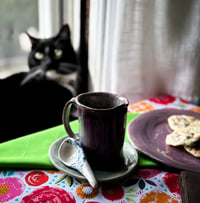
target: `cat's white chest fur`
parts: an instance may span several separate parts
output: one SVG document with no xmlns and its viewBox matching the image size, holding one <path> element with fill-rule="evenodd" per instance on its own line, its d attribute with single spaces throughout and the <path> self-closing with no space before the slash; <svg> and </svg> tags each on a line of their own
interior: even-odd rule
<svg viewBox="0 0 200 203">
<path fill-rule="evenodd" d="M 45 74 L 47 78 L 56 82 L 60 85 L 68 89 L 72 92 L 73 95 L 76 95 L 76 91 L 74 87 L 71 85 L 70 84 L 76 83 L 77 77 L 78 76 L 77 72 L 73 72 L 68 74 L 62 74 L 58 73 L 54 70 L 47 70 Z"/>
</svg>

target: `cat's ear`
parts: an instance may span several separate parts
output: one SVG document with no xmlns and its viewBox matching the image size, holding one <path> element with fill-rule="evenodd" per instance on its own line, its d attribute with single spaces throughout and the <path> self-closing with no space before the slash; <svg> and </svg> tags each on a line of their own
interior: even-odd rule
<svg viewBox="0 0 200 203">
<path fill-rule="evenodd" d="M 62 26 L 62 29 L 61 27 L 59 34 L 58 32 L 58 36 L 64 39 L 69 40 L 70 38 L 70 30 L 68 25 L 66 24 Z"/>
<path fill-rule="evenodd" d="M 30 40 L 32 45 L 33 46 L 38 43 L 39 39 L 36 38 L 32 36 L 28 33 L 26 31 L 26 33 Z"/>
</svg>

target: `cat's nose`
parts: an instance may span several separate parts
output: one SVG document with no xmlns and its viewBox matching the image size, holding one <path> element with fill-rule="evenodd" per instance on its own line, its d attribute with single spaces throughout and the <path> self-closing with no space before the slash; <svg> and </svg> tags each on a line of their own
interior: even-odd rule
<svg viewBox="0 0 200 203">
<path fill-rule="evenodd" d="M 48 57 L 46 57 L 43 61 L 43 63 L 41 65 L 43 70 L 46 71 L 54 67 L 51 67 L 52 65 L 51 59 Z"/>
</svg>

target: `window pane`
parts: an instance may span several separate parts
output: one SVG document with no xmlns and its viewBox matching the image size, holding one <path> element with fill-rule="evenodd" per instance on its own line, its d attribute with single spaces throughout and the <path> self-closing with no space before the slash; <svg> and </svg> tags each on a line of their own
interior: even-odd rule
<svg viewBox="0 0 200 203">
<path fill-rule="evenodd" d="M 7 71 L 15 72 L 16 68 L 20 69 L 27 68 L 27 52 L 23 51 L 20 46 L 19 39 L 20 34 L 26 32 L 30 27 L 34 27 L 38 31 L 38 1 L 36 0 L 31 1 L 23 0 L 1 0 L 0 3 L 0 75 L 3 71 Z"/>
</svg>

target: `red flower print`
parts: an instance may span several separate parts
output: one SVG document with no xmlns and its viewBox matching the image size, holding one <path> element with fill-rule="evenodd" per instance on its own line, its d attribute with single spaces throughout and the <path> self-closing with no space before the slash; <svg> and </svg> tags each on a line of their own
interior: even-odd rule
<svg viewBox="0 0 200 203">
<path fill-rule="evenodd" d="M 99 203 L 101 202 L 92 201 L 88 201 L 85 203 Z"/>
<path fill-rule="evenodd" d="M 44 172 L 40 171 L 33 171 L 26 175 L 25 180 L 28 185 L 33 186 L 38 186 L 43 184 L 48 181 L 48 177 Z"/>
<path fill-rule="evenodd" d="M 162 96 L 151 98 L 149 100 L 155 103 L 167 105 L 167 104 L 172 103 L 176 100 L 175 97 L 168 95 L 162 95 Z"/>
<path fill-rule="evenodd" d="M 21 179 L 13 177 L 9 177 L 5 178 L 1 178 L 0 181 L 0 202 L 6 202 L 13 199 L 14 198 L 22 194 L 25 188 L 25 186 Z"/>
<path fill-rule="evenodd" d="M 76 203 L 75 199 L 71 193 L 69 193 L 63 189 L 61 188 L 57 188 L 46 186 L 40 187 L 42 188 L 37 189 L 28 195 L 23 198 L 21 202 L 22 203 L 39 203 L 43 202 L 60 203 Z"/>
<path fill-rule="evenodd" d="M 120 187 L 113 187 L 103 186 L 102 189 L 102 193 L 104 197 L 105 198 L 112 201 L 119 200 L 123 198 L 125 193 L 124 192 L 123 188 L 119 186 Z"/>
<path fill-rule="evenodd" d="M 147 178 L 151 178 L 159 174 L 160 172 L 161 174 L 161 171 L 156 169 L 140 169 L 136 174 L 137 177 L 141 177 L 145 179 Z"/>
<path fill-rule="evenodd" d="M 78 186 L 76 190 L 77 195 L 82 199 L 90 199 L 96 197 L 98 193 L 98 189 L 97 187 L 95 188 L 92 187 L 88 184 L 83 184 L 79 186 Z"/>
<path fill-rule="evenodd" d="M 178 181 L 179 177 L 179 176 L 180 175 L 176 174 L 167 173 L 163 178 L 164 182 L 167 186 L 169 189 L 171 193 L 175 193 L 180 195 L 179 180 Z"/>
<path fill-rule="evenodd" d="M 190 104 L 188 101 L 181 99 L 180 100 L 181 102 L 185 104 Z"/>
</svg>

